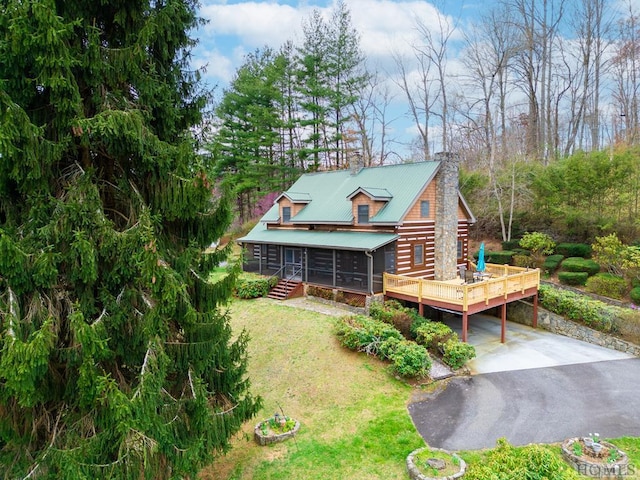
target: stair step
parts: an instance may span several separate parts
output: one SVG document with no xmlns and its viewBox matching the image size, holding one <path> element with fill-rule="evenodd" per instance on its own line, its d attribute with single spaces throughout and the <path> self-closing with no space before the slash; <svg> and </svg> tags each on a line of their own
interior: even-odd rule
<svg viewBox="0 0 640 480">
<path fill-rule="evenodd" d="M 271 289 L 267 296 L 269 298 L 280 300 L 284 300 L 288 298 L 290 294 L 298 288 L 301 282 L 297 281 L 296 282 L 292 281 L 280 280 L 276 286 Z"/>
</svg>

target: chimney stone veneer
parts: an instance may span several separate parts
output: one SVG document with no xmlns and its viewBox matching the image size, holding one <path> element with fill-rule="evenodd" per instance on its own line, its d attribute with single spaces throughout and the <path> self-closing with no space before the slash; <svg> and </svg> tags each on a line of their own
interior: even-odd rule
<svg viewBox="0 0 640 480">
<path fill-rule="evenodd" d="M 434 268 L 435 280 L 444 281 L 455 279 L 457 275 L 457 252 L 458 230 L 458 188 L 459 158 L 456 154 L 449 152 L 441 152 L 436 154 L 434 160 L 442 162 L 441 163 L 436 179 L 435 237 Z"/>
</svg>

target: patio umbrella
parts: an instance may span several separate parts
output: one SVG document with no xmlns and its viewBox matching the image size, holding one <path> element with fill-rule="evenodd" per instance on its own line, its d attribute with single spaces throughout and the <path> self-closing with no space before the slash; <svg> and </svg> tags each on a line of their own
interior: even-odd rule
<svg viewBox="0 0 640 480">
<path fill-rule="evenodd" d="M 485 251 L 484 242 L 482 242 L 478 253 L 477 271 L 482 273 L 485 269 Z"/>
</svg>

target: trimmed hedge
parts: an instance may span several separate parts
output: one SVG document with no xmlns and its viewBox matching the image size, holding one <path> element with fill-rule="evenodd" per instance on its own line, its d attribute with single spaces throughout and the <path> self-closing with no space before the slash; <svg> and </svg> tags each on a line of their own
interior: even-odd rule
<svg viewBox="0 0 640 480">
<path fill-rule="evenodd" d="M 589 278 L 587 272 L 558 272 L 558 279 L 562 284 L 574 286 L 584 286 Z"/>
<path fill-rule="evenodd" d="M 586 290 L 595 294 L 617 299 L 622 299 L 626 293 L 628 288 L 626 280 L 624 278 L 608 273 L 599 273 L 587 279 L 586 286 Z"/>
<path fill-rule="evenodd" d="M 632 289 L 630 293 L 630 297 L 632 302 L 636 305 L 640 305 L 640 286 L 637 286 Z"/>
<path fill-rule="evenodd" d="M 569 272 L 586 272 L 589 276 L 594 275 L 600 271 L 600 265 L 592 260 L 586 259 L 579 257 L 571 257 L 565 259 L 561 264 L 560 268 L 564 271 Z"/>
<path fill-rule="evenodd" d="M 516 253 L 512 251 L 494 251 L 485 253 L 486 261 L 489 263 L 500 264 L 504 265 L 505 264 L 510 264 L 513 256 Z"/>
<path fill-rule="evenodd" d="M 554 252 L 557 254 L 563 255 L 565 257 L 579 257 L 586 258 L 590 257 L 592 249 L 591 245 L 579 243 L 561 243 L 556 245 Z"/>
<path fill-rule="evenodd" d="M 519 245 L 520 239 L 514 239 L 516 240 L 503 241 L 501 244 L 502 248 L 504 251 L 508 251 L 513 250 L 519 248 L 520 244 Z"/>
<path fill-rule="evenodd" d="M 540 285 L 539 291 L 541 305 L 545 308 L 559 315 L 565 316 L 568 319 L 582 323 L 590 327 L 606 333 L 618 331 L 618 326 L 616 320 L 624 310 L 619 308 L 577 293 L 553 287 L 549 285 Z"/>
<path fill-rule="evenodd" d="M 543 270 L 547 272 L 552 273 L 556 271 L 565 257 L 559 254 L 555 254 L 547 257 L 543 264 Z"/>
<path fill-rule="evenodd" d="M 252 275 L 243 274 L 238 277 L 235 286 L 235 296 L 241 299 L 251 299 L 261 297 L 265 297 L 271 289 L 278 283 L 278 277 L 263 277 Z"/>
</svg>

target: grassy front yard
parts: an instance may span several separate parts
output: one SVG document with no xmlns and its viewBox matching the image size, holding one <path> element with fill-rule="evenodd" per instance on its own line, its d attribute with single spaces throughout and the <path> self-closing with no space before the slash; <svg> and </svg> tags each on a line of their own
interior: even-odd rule
<svg viewBox="0 0 640 480">
<path fill-rule="evenodd" d="M 247 424 L 233 442 L 233 449 L 200 474 L 202 480 L 294 479 L 298 480 L 393 479 L 408 479 L 404 462 L 410 452 L 425 445 L 413 426 L 406 407 L 412 396 L 424 392 L 393 379 L 387 372 L 385 364 L 365 355 L 348 351 L 340 346 L 331 331 L 331 316 L 302 310 L 264 299 L 247 301 L 235 301 L 230 307 L 232 327 L 238 332 L 245 327 L 251 336 L 249 370 L 253 391 L 264 398 L 264 409 L 254 421 Z M 295 440 L 264 447 L 258 446 L 253 439 L 253 426 L 281 409 L 287 415 L 300 421 L 302 426 Z M 640 441 L 636 439 L 626 438 L 614 442 L 628 454 L 640 473 Z M 484 452 L 463 452 L 461 456 L 469 462 L 481 462 L 488 454 Z M 552 447 L 559 457 L 560 448 Z"/>
</svg>

